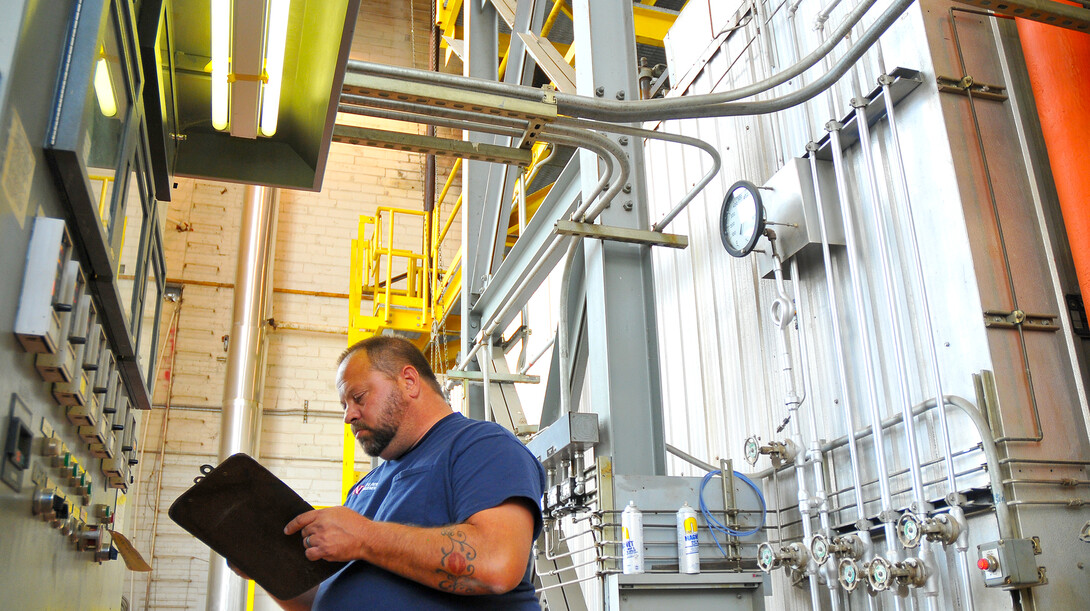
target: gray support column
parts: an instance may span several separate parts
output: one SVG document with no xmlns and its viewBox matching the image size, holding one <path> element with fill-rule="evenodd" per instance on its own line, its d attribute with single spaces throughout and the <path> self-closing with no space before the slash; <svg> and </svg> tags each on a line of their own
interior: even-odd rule
<svg viewBox="0 0 1090 611">
<path fill-rule="evenodd" d="M 649 247 L 585 239 L 588 354 L 586 381 L 590 391 L 590 409 L 600 414 L 601 432 L 597 453 L 612 456 L 615 474 L 665 474 L 665 455 L 652 272 Z M 578 94 L 612 99 L 638 99 L 632 7 L 630 2 L 573 1 L 575 45 L 578 51 L 576 70 Z M 600 217 L 601 224 L 648 229 L 648 219 L 642 143 L 636 138 L 618 138 L 632 162 L 631 192 L 621 194 Z M 585 199 L 589 193 L 598 180 L 598 173 L 584 170 L 582 178 Z M 594 153 L 580 151 L 582 168 L 598 167 Z"/>
<path fill-rule="evenodd" d="M 234 300 L 221 421 L 218 457 L 220 463 L 232 454 L 243 452 L 257 457 L 260 446 L 262 402 L 268 336 L 265 323 L 271 308 L 272 278 L 279 194 L 276 188 L 245 186 L 234 294 Z M 232 572 L 221 557 L 211 551 L 206 606 L 209 611 L 240 611 L 245 608 L 246 582 Z"/>
<path fill-rule="evenodd" d="M 494 232 L 484 213 L 490 168 L 496 164 L 467 160 L 463 163 L 462 192 L 463 201 L 461 236 L 463 245 L 461 303 L 461 355 L 467 354 L 480 328 L 480 318 L 471 313 L 472 305 L 483 290 L 484 278 L 489 272 L 489 261 Z M 497 13 L 491 3 L 474 0 L 463 4 L 463 16 L 466 44 L 464 75 L 492 80 L 496 80 L 498 75 Z M 482 420 L 485 416 L 483 391 L 479 385 L 464 384 L 468 416 Z M 493 143 L 495 136 L 474 132 L 465 132 L 467 141 Z M 473 369 L 476 365 L 474 360 L 468 368 Z"/>
</svg>

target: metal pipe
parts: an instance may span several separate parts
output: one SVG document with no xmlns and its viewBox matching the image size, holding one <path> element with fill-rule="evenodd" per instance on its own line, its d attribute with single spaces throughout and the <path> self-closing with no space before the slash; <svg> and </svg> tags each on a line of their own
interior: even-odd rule
<svg viewBox="0 0 1090 611">
<path fill-rule="evenodd" d="M 875 220 L 875 237 L 878 243 L 879 267 L 882 290 L 886 298 L 886 313 L 891 322 L 894 362 L 898 390 L 901 400 L 901 409 L 904 416 L 905 442 L 909 457 L 910 475 L 913 487 L 914 511 L 921 512 L 928 510 L 923 487 L 915 424 L 915 419 L 911 417 L 912 402 L 909 393 L 908 372 L 904 355 L 905 343 L 900 309 L 896 304 L 900 296 L 892 279 L 894 274 L 889 236 L 890 231 L 880 205 L 875 161 L 873 155 L 868 120 L 857 77 L 853 79 L 856 97 L 853 103 L 860 140 L 860 147 L 865 168 L 864 172 Z M 857 314 L 861 322 L 864 315 L 861 308 Z"/>
<path fill-rule="evenodd" d="M 828 303 L 830 312 L 836 369 L 841 390 L 842 411 L 846 427 L 851 431 L 855 431 L 854 420 L 847 377 L 839 314 L 838 298 L 833 276 L 833 265 L 817 168 L 816 146 L 812 141 L 808 146 L 810 164 L 822 250 Z M 856 527 L 861 530 L 865 529 L 864 499 L 860 483 L 861 477 L 858 448 L 854 434 L 848 434 L 847 441 L 857 506 Z M 830 450 L 822 448 L 825 452 Z"/>
<path fill-rule="evenodd" d="M 888 478 L 888 467 L 886 461 L 884 432 L 880 425 L 881 421 L 870 340 L 870 333 L 865 320 L 861 273 L 858 260 L 862 253 L 856 247 L 854 218 L 850 208 L 840 136 L 841 125 L 834 121 L 828 127 L 831 139 L 831 147 L 845 238 L 853 301 L 856 311 L 857 331 L 860 336 L 864 369 L 864 379 L 871 422 L 874 432 L 875 460 L 877 468 L 881 512 L 880 517 L 883 524 L 885 543 L 890 561 L 898 561 L 897 541 L 892 516 L 892 501 Z M 901 609 L 901 599 L 894 597 L 894 607 Z"/>
<path fill-rule="evenodd" d="M 916 273 L 916 286 L 923 304 L 924 326 L 931 363 L 931 369 L 936 392 L 936 402 L 945 395 L 943 388 L 941 371 L 935 340 L 933 321 L 929 303 L 920 249 L 912 210 L 911 199 L 901 146 L 894 102 L 890 86 L 893 80 L 885 74 L 884 61 L 878 58 L 884 74 L 879 78 L 892 142 L 892 154 L 894 170 L 904 199 L 895 198 L 901 217 L 905 223 Z M 955 500 L 958 492 L 954 465 L 951 450 L 948 418 L 945 409 L 939 409 L 938 416 L 942 449 L 946 474 L 946 490 L 951 499 Z M 974 610 L 970 582 L 971 578 L 966 554 L 960 553 L 957 561 L 964 608 L 970 611 Z M 915 448 L 915 435 L 911 434 L 909 443 Z"/>
<path fill-rule="evenodd" d="M 690 145 L 707 152 L 712 159 L 712 167 L 664 217 L 652 225 L 652 231 L 661 232 L 695 197 L 714 177 L 722 167 L 721 157 L 717 149 L 710 144 L 697 138 L 676 134 L 584 119 L 577 119 L 558 117 L 557 124 L 594 129 L 607 132 Z"/>
<path fill-rule="evenodd" d="M 162 418 L 159 440 L 160 444 L 158 461 L 159 467 L 155 492 L 155 500 L 151 510 L 153 514 L 149 546 L 149 562 L 154 568 L 158 521 L 161 513 L 160 508 L 163 480 L 167 433 L 169 425 L 170 407 L 175 376 L 174 371 L 177 348 L 176 344 L 177 330 L 181 302 L 178 301 L 173 311 L 170 327 L 174 334 L 174 342 L 171 349 L 170 376 L 166 393 L 166 403 Z M 150 600 L 153 573 L 148 573 L 144 602 Z M 151 418 L 145 421 L 144 434 L 140 439 L 142 443 L 147 437 L 147 428 Z M 142 445 L 140 464 L 142 470 L 143 460 L 143 447 Z M 140 480 L 138 471 L 137 486 Z M 133 505 L 137 507 L 135 499 Z"/>
<path fill-rule="evenodd" d="M 809 458 L 808 443 L 802 438 L 799 410 L 802 400 L 796 391 L 796 382 L 793 370 L 793 360 L 788 339 L 790 323 L 795 317 L 795 309 L 785 287 L 782 263 L 776 248 L 775 237 L 769 233 L 771 256 L 776 288 L 778 296 L 771 306 L 771 318 L 778 328 L 777 342 L 782 361 L 781 367 L 785 388 L 784 400 L 790 424 L 790 439 L 797 448 L 794 463 L 795 476 L 797 489 L 797 504 L 801 517 L 804 544 L 808 548 L 813 538 L 811 515 L 814 505 L 806 483 L 804 456 Z M 812 609 L 821 609 L 816 563 L 809 557 L 804 570 L 810 576 L 809 586 Z"/>
<path fill-rule="evenodd" d="M 923 317 L 930 355 L 937 398 L 945 396 L 943 389 L 941 371 L 936 348 L 932 313 L 930 308 L 919 243 L 912 211 L 911 198 L 905 169 L 896 116 L 895 105 L 892 95 L 888 78 L 880 79 L 893 148 L 894 168 L 902 190 L 903 197 L 901 211 L 906 224 L 906 231 L 909 236 L 914 263 L 918 280 L 917 287 L 924 305 Z M 948 492 L 957 493 L 956 480 L 953 475 L 954 468 L 951 453 L 949 425 L 945 410 L 939 410 L 939 422 L 948 479 Z"/>
<path fill-rule="evenodd" d="M 267 340 L 266 325 L 272 285 L 277 213 L 279 192 L 269 187 L 246 185 L 244 192 L 230 342 L 228 352 L 218 454 L 219 463 L 238 451 L 257 456 L 260 448 L 261 397 L 263 388 L 263 362 Z M 231 571 L 221 557 L 211 551 L 206 606 L 209 611 L 245 609 L 246 583 Z"/>
<path fill-rule="evenodd" d="M 555 93 L 559 112 L 572 116 L 627 122 L 672 118 L 694 118 L 685 114 L 670 114 L 694 108 L 713 107 L 762 93 L 788 81 L 810 68 L 831 52 L 877 0 L 864 0 L 849 13 L 842 24 L 820 45 L 799 62 L 769 78 L 732 91 L 681 98 L 634 101 L 600 100 L 572 94 Z M 536 101 L 543 101 L 543 91 L 535 88 L 418 70 L 350 60 L 347 65 L 348 72 L 369 74 L 436 84 Z M 849 68 L 912 1 L 898 0 L 891 12 L 888 8 L 868 30 L 869 35 L 862 39 L 845 54 Z M 761 114 L 778 111 L 796 104 L 767 110 L 728 112 L 722 115 L 712 114 L 700 116 L 726 116 L 730 114 Z M 825 88 L 824 84 L 813 91 L 814 96 Z M 846 72 L 846 68 L 830 82 L 837 80 Z"/>
<path fill-rule="evenodd" d="M 560 410 L 560 415 L 565 415 L 572 411 L 571 390 L 571 363 L 569 347 L 570 342 L 569 333 L 569 313 L 568 301 L 570 297 L 570 277 L 575 257 L 581 244 L 581 240 L 571 239 L 569 243 L 565 254 L 561 277 L 561 286 L 558 321 L 558 351 Z"/>
<path fill-rule="evenodd" d="M 555 338 L 550 340 L 543 348 L 520 369 L 519 373 L 524 375 L 532 368 L 549 349 L 552 348 L 556 340 Z"/>
<path fill-rule="evenodd" d="M 608 204 L 622 187 L 628 176 L 627 158 L 621 148 L 602 135 L 591 132 L 582 135 L 583 130 L 574 130 L 557 126 L 553 130 L 559 129 L 560 133 L 542 133 L 543 138 L 558 144 L 564 144 L 592 150 L 607 162 L 605 172 L 593 192 L 572 215 L 573 219 L 587 218 L 586 212 L 611 179 L 613 173 L 614 158 L 621 167 L 621 176 L 601 197 L 601 205 L 595 208 L 595 215 Z M 568 238 L 558 237 L 551 241 L 550 245 L 529 271 L 523 281 L 516 286 L 504 301 L 508 304 L 482 325 L 482 329 L 466 354 L 454 370 L 463 370 L 475 355 L 482 345 L 487 333 L 491 333 L 510 308 L 510 304 L 529 286 L 531 280 L 544 265 L 553 252 L 561 246 Z M 607 147 L 603 143 L 621 153 L 613 156 Z M 589 216 L 591 221 L 595 216 Z"/>
<path fill-rule="evenodd" d="M 666 443 L 665 448 L 668 452 L 681 459 L 707 472 L 718 471 L 718 468 L 691 455 L 668 443 Z"/>
</svg>

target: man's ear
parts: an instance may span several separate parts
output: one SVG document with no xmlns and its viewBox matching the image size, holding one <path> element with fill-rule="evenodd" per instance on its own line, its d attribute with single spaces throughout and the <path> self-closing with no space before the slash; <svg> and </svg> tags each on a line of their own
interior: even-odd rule
<svg viewBox="0 0 1090 611">
<path fill-rule="evenodd" d="M 399 381 L 403 386 L 403 391 L 408 396 L 415 399 L 421 394 L 421 378 L 419 373 L 415 368 L 410 365 L 405 365 L 400 373 Z"/>
</svg>

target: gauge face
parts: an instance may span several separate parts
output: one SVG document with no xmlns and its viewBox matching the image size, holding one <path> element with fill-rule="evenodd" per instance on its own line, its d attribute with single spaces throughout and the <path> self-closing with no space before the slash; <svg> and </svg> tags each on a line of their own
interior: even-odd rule
<svg viewBox="0 0 1090 611">
<path fill-rule="evenodd" d="M 752 251 L 765 228 L 764 209 L 758 189 L 752 182 L 740 181 L 732 185 L 725 197 L 722 205 L 720 221 L 720 236 L 726 250 L 735 257 L 744 257 Z"/>
</svg>

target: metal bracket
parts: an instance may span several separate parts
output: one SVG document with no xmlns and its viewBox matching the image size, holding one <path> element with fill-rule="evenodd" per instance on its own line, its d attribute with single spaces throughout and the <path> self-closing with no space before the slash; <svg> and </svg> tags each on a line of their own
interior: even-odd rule
<svg viewBox="0 0 1090 611">
<path fill-rule="evenodd" d="M 504 373 L 491 373 L 488 380 L 492 383 L 526 383 L 535 384 L 540 383 L 540 376 Z M 483 383 L 484 379 L 483 373 L 479 371 L 467 371 L 451 370 L 446 373 L 447 378 L 453 380 L 460 380 L 466 382 Z"/>
<path fill-rule="evenodd" d="M 985 327 L 1013 329 L 1020 327 L 1025 331 L 1042 331 L 1055 332 L 1059 330 L 1059 326 L 1056 315 L 1027 313 L 1021 310 L 1008 311 L 996 310 L 986 310 L 984 313 Z"/>
<path fill-rule="evenodd" d="M 629 243 L 684 249 L 688 247 L 688 237 L 683 235 L 662 233 L 654 231 L 633 229 L 613 226 L 607 226 L 590 223 L 581 223 L 565 220 L 558 220 L 555 225 L 557 234 L 592 238 Z"/>
<path fill-rule="evenodd" d="M 528 150 L 482 143 L 396 132 L 338 124 L 334 126 L 333 141 L 357 145 L 373 146 L 388 149 L 446 156 L 461 157 L 472 160 L 523 166 L 528 166 L 532 159 L 532 153 Z"/>
<path fill-rule="evenodd" d="M 990 0 L 958 0 L 959 2 L 980 8 L 1003 16 L 1027 19 L 1084 33 L 1090 32 L 1090 10 L 1081 7 L 1065 4 L 1052 0 L 1007 0 L 997 3 Z"/>
<path fill-rule="evenodd" d="M 1008 97 L 1004 86 L 976 82 L 971 75 L 960 78 L 941 76 L 936 77 L 939 92 L 967 95 L 971 93 L 974 97 L 996 101 L 1006 101 Z"/>
</svg>

